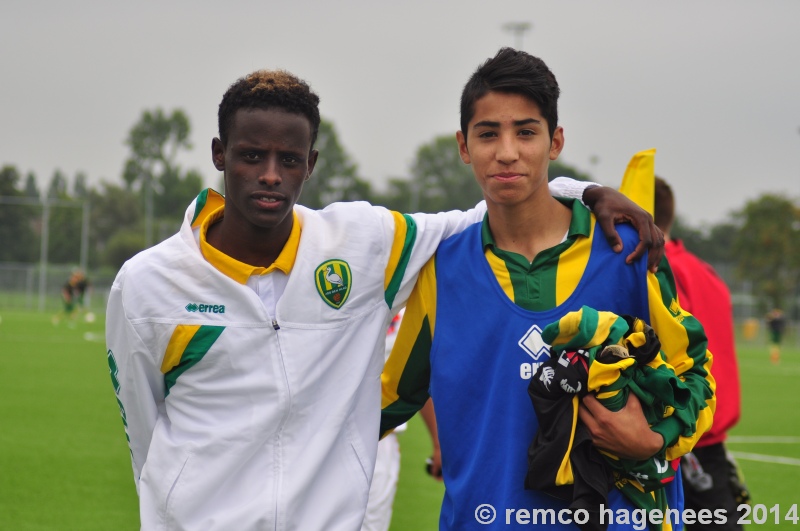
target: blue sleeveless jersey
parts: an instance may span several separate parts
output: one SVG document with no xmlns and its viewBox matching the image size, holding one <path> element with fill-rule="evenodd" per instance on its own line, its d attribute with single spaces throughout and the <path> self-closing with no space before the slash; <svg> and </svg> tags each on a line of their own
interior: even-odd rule
<svg viewBox="0 0 800 531">
<path fill-rule="evenodd" d="M 646 258 L 627 266 L 623 254 L 614 253 L 600 233 L 593 240 L 588 264 L 573 294 L 560 306 L 541 312 L 528 311 L 514 304 L 502 290 L 485 257 L 481 239 L 481 224 L 475 224 L 464 232 L 443 242 L 436 254 L 437 306 L 434 337 L 431 352 L 431 393 L 436 409 L 446 488 L 440 519 L 440 530 L 531 528 L 532 521 L 523 514 L 522 523 L 517 523 L 517 510 L 554 509 L 555 514 L 569 504 L 541 492 L 524 490 L 523 485 L 527 469 L 527 450 L 538 428 L 538 422 L 527 391 L 529 380 L 541 363 L 549 358 L 549 346 L 543 343 L 540 335 L 544 326 L 585 305 L 604 311 L 637 316 L 649 322 Z M 667 488 L 670 508 L 683 509 L 681 483 L 679 476 Z M 566 525 L 539 513 L 536 529 L 579 529 L 574 524 Z M 636 508 L 615 489 L 611 489 L 608 508 L 632 510 Z M 617 225 L 626 249 L 632 249 L 638 242 L 638 235 L 629 225 Z M 483 504 L 491 504 L 496 517 L 491 525 L 480 524 L 478 519 L 491 517 L 491 510 Z M 611 525 L 608 530 L 631 529 L 632 525 Z"/>
</svg>

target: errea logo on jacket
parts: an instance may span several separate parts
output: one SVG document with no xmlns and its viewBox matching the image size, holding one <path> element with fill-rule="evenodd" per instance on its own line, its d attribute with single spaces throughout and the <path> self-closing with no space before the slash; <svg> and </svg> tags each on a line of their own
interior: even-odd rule
<svg viewBox="0 0 800 531">
<path fill-rule="evenodd" d="M 189 312 L 212 313 L 221 314 L 225 313 L 225 305 L 198 304 L 194 303 L 190 303 L 185 306 L 185 309 Z"/>
</svg>

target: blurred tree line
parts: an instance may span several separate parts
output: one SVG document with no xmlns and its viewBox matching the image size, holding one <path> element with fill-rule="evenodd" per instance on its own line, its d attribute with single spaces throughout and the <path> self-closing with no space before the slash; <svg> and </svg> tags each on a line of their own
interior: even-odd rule
<svg viewBox="0 0 800 531">
<path fill-rule="evenodd" d="M 145 111 L 129 131 L 126 141 L 130 151 L 119 180 L 91 186 L 84 172 L 70 178 L 56 169 L 44 191 L 33 172 L 23 176 L 12 164 L 0 169 L 0 262 L 38 263 L 42 228 L 42 207 L 36 202 L 49 199 L 62 207 L 50 209 L 48 262 L 75 265 L 81 241 L 82 204 L 89 202 L 89 268 L 117 270 L 123 262 L 147 246 L 167 238 L 178 230 L 185 208 L 204 186 L 202 174 L 194 169 L 184 169 L 177 161 L 180 152 L 190 149 L 191 122 L 181 109 L 168 113 L 157 109 Z M 774 307 L 788 308 L 787 304 L 800 293 L 800 206 L 797 201 L 780 195 L 766 194 L 752 199 L 721 222 L 702 229 L 688 225 L 678 216 L 672 236 L 683 240 L 686 247 L 714 266 L 726 264 L 733 268 L 737 279 L 749 282 L 763 309 Z M 391 177 L 383 190 L 377 190 L 358 172 L 358 168 L 340 142 L 333 123 L 323 119 L 315 148 L 321 152 L 312 178 L 306 184 L 299 203 L 319 209 L 334 201 L 366 200 L 398 211 L 423 212 L 470 208 L 483 197 L 469 167 L 461 163 L 454 135 L 438 136 L 418 148 L 407 177 Z M 592 177 L 558 161 L 550 164 L 550 178 L 561 175 L 589 181 Z M 222 191 L 221 175 L 215 188 Z"/>
</svg>

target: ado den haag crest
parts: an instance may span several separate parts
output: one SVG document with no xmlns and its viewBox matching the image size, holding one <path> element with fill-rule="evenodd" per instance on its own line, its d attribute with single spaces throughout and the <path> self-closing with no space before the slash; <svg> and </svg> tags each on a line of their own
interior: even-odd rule
<svg viewBox="0 0 800 531">
<path fill-rule="evenodd" d="M 328 305 L 335 309 L 341 308 L 347 300 L 351 289 L 352 281 L 352 274 L 348 263 L 340 259 L 331 259 L 324 262 L 317 267 L 315 271 L 315 281 L 318 293 Z"/>
</svg>

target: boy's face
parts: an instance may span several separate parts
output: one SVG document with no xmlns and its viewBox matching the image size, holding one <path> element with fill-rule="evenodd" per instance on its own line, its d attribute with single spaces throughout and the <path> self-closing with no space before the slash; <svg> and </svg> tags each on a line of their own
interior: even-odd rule
<svg viewBox="0 0 800 531">
<path fill-rule="evenodd" d="M 243 232 L 261 229 L 283 229 L 289 232 L 292 222 L 292 210 L 300 195 L 304 181 L 311 175 L 318 155 L 317 151 L 311 151 L 311 124 L 305 116 L 276 109 L 241 109 L 236 112 L 228 134 L 227 146 L 216 137 L 212 143 L 212 157 L 215 167 L 225 175 L 225 223 L 235 223 Z"/>
<path fill-rule="evenodd" d="M 564 144 L 563 129 L 557 127 L 551 140 L 547 122 L 542 116 L 538 105 L 523 95 L 511 93 L 490 92 L 475 102 L 475 113 L 468 126 L 467 140 L 461 130 L 457 134 L 461 158 L 466 164 L 471 164 L 475 177 L 482 189 L 487 203 L 512 207 L 529 199 L 546 184 L 549 161 L 557 158 Z"/>
</svg>

